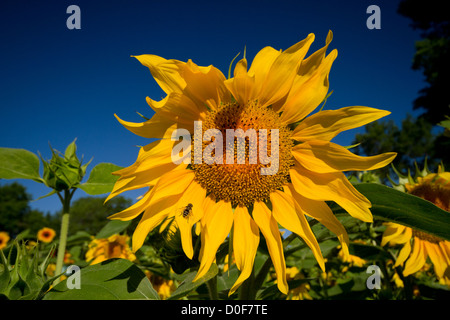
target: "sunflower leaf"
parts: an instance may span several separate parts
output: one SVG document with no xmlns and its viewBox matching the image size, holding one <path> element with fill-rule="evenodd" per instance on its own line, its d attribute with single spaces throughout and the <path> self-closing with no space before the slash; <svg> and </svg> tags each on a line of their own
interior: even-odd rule
<svg viewBox="0 0 450 320">
<path fill-rule="evenodd" d="M 372 204 L 371 212 L 375 218 L 400 224 L 428 233 L 450 241 L 450 214 L 428 201 L 413 195 L 408 194 L 383 185 L 371 183 L 362 183 L 354 185 L 356 189 L 364 195 Z M 342 208 L 335 204 L 331 204 L 331 208 L 336 215 L 345 212 Z"/>
<path fill-rule="evenodd" d="M 39 166 L 40 168 L 39 158 L 33 153 L 29 151 L 24 149 L 6 148 L 0 148 L 0 178 L 7 179 L 31 179 L 37 182 L 43 183 L 43 181 L 39 173 Z"/>
<path fill-rule="evenodd" d="M 218 274 L 218 269 L 217 264 L 213 263 L 210 268 L 208 272 L 202 277 L 193 282 L 193 280 L 197 274 L 197 270 L 189 272 L 184 275 L 184 279 L 177 289 L 171 294 L 170 300 L 178 299 L 185 296 L 190 292 L 196 288 L 212 278 Z"/>
<path fill-rule="evenodd" d="M 107 193 L 111 192 L 115 183 L 118 178 L 119 177 L 112 174 L 112 173 L 122 168 L 122 167 L 116 165 L 111 163 L 100 163 L 94 167 L 91 172 L 87 182 L 77 185 L 77 187 L 81 189 L 90 195 L 98 195 Z"/>
<path fill-rule="evenodd" d="M 95 237 L 98 239 L 107 238 L 115 234 L 118 234 L 124 230 L 130 225 L 132 221 L 131 220 L 127 221 L 115 220 L 111 220 L 99 231 Z"/>
<path fill-rule="evenodd" d="M 61 282 L 49 291 L 43 298 L 45 300 L 131 300 L 129 299 L 159 300 L 159 296 L 144 273 L 140 269 L 137 265 L 126 259 L 111 259 L 98 264 L 85 267 L 80 270 L 80 289 L 69 289 L 67 281 L 69 278 Z"/>
</svg>

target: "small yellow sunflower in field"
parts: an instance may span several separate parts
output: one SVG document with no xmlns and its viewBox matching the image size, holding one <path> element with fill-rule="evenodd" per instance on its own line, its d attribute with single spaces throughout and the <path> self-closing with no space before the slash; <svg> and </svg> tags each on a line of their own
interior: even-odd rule
<svg viewBox="0 0 450 320">
<path fill-rule="evenodd" d="M 49 243 L 53 240 L 56 235 L 56 231 L 50 228 L 45 227 L 41 229 L 40 229 L 37 234 L 37 240 L 45 243 Z"/>
<path fill-rule="evenodd" d="M 93 239 L 89 245 L 89 249 L 86 253 L 86 261 L 92 265 L 114 258 L 120 258 L 127 259 L 131 261 L 136 260 L 136 257 L 128 245 L 129 239 L 128 235 L 121 235 L 115 234 L 107 238 L 101 239 Z"/>
<path fill-rule="evenodd" d="M 220 245 L 232 231 L 233 252 L 240 275 L 230 291 L 231 295 L 251 274 L 261 232 L 265 238 L 278 280 L 278 289 L 287 294 L 286 267 L 278 224 L 300 236 L 312 250 L 321 268 L 325 265 L 318 243 L 307 221 L 306 216 L 316 219 L 336 234 L 347 252 L 348 235 L 324 201 L 335 201 L 351 215 L 364 221 L 372 221 L 371 203 L 349 183 L 343 171 L 376 169 L 391 163 L 396 153 L 389 153 L 367 157 L 358 156 L 330 141 L 340 132 L 361 126 L 387 115 L 387 111 L 359 106 L 317 112 L 309 116 L 328 95 L 330 67 L 337 56 L 337 49 L 325 54 L 333 36 L 329 31 L 324 47 L 304 58 L 314 38 L 313 34 L 284 51 L 265 46 L 254 58 L 249 69 L 247 59 L 243 57 L 235 66 L 233 76 L 227 79 L 218 68 L 198 66 L 192 61 L 167 60 L 155 55 L 141 55 L 136 57 L 151 73 L 167 96 L 158 102 L 147 97 L 147 102 L 155 113 L 152 118 L 142 123 L 127 122 L 115 116 L 124 127 L 142 137 L 160 139 L 141 148 L 135 164 L 114 173 L 119 177 L 108 199 L 126 191 L 141 188 L 149 189 L 138 202 L 129 208 L 109 218 L 129 221 L 144 212 L 132 238 L 133 252 L 141 247 L 148 233 L 166 219 L 173 219 L 180 231 L 182 247 L 187 257 L 193 258 L 192 227 L 197 224 L 201 236 L 200 265 L 196 278 L 202 277 L 209 269 Z"/>
<path fill-rule="evenodd" d="M 0 250 L 6 247 L 10 239 L 9 234 L 6 232 L 0 232 Z"/>
<path fill-rule="evenodd" d="M 435 273 L 441 283 L 450 286 L 450 242 L 427 233 L 394 223 L 386 223 L 387 227 L 383 235 L 382 242 L 383 246 L 387 244 L 394 245 L 402 245 L 403 247 L 399 253 L 397 260 L 394 266 L 404 265 L 403 275 L 406 276 L 416 273 L 425 265 L 428 257 L 433 264 Z M 429 173 L 423 177 L 419 176 L 416 180 L 409 176 L 409 182 L 404 184 L 405 192 L 415 195 L 431 202 L 444 210 L 450 212 L 450 172 L 444 172 L 440 166 L 438 173 Z"/>
</svg>

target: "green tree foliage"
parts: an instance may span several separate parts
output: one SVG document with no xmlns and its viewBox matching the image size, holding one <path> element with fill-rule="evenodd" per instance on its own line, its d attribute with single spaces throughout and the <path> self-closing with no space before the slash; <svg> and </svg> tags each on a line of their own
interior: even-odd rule
<svg viewBox="0 0 450 320">
<path fill-rule="evenodd" d="M 400 129 L 392 120 L 388 121 L 376 121 L 365 126 L 366 133 L 356 135 L 353 144 L 360 144 L 352 150 L 357 154 L 364 155 L 371 155 L 394 151 L 399 153 L 393 163 L 398 170 L 406 172 L 407 168 L 414 168 L 414 162 L 417 162 L 422 168 L 426 157 L 430 170 L 436 170 L 438 164 L 442 161 L 447 164 L 449 160 L 448 156 L 439 149 L 435 147 L 436 140 L 441 137 L 436 137 L 432 132 L 432 125 L 423 118 L 416 119 L 409 114 L 402 122 Z M 389 167 L 385 167 L 376 171 L 384 179 L 389 173 Z"/>
<path fill-rule="evenodd" d="M 0 187 L 0 231 L 5 231 L 14 236 L 25 230 L 29 230 L 31 234 L 37 233 L 38 230 L 44 227 L 50 227 L 55 228 L 55 222 L 53 218 L 49 213 L 45 214 L 38 210 L 32 209 L 29 204 L 32 199 L 30 194 L 26 193 L 26 188 L 22 185 L 16 182 L 1 186 Z"/>
<path fill-rule="evenodd" d="M 413 61 L 412 68 L 416 70 L 422 70 L 428 86 L 420 90 L 419 96 L 414 102 L 414 109 L 425 109 L 424 118 L 434 124 L 438 123 L 444 119 L 444 115 L 449 113 L 450 97 L 448 94 L 448 85 L 450 81 L 450 12 L 448 9 L 447 2 L 438 0 L 432 0 L 425 2 L 418 0 L 404 0 L 399 5 L 398 12 L 402 15 L 412 19 L 412 28 L 421 30 L 422 39 L 416 42 L 416 51 Z"/>
<path fill-rule="evenodd" d="M 104 204 L 106 197 L 94 197 L 88 196 L 86 197 L 82 197 L 76 200 L 71 204 L 70 213 L 71 215 L 69 227 L 69 234 L 74 234 L 79 231 L 84 231 L 90 234 L 96 234 L 108 222 L 107 217 L 112 214 L 116 213 L 125 209 L 132 205 L 132 200 L 121 196 L 117 196 Z M 62 213 L 58 211 L 57 216 L 59 220 L 61 217 Z"/>
</svg>

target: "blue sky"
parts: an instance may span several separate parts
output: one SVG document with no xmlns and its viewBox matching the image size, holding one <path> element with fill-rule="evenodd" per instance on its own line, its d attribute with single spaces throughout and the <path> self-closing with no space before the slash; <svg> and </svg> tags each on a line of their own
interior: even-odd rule
<svg viewBox="0 0 450 320">
<path fill-rule="evenodd" d="M 62 150 L 77 137 L 78 154 L 83 154 L 86 161 L 93 157 L 93 161 L 89 168 L 101 162 L 111 162 L 121 166 L 132 165 L 138 153 L 137 145 L 144 145 L 150 142 L 127 131 L 113 117 L 114 112 L 127 121 L 141 121 L 136 111 L 148 116 L 153 115 L 145 101 L 146 95 L 158 101 L 164 95 L 146 68 L 129 55 L 153 54 L 185 61 L 190 58 L 199 65 L 214 65 L 226 74 L 231 59 L 246 46 L 249 61 L 262 47 L 271 46 L 277 49 L 285 49 L 303 39 L 311 32 L 317 36 L 310 53 L 323 46 L 328 30 L 333 30 L 334 38 L 329 48 L 338 50 L 338 56 L 330 72 L 330 90 L 335 90 L 325 108 L 332 109 L 355 105 L 362 105 L 389 110 L 393 113 L 385 119 L 393 119 L 398 125 L 407 113 L 418 114 L 412 111 L 412 102 L 424 84 L 421 72 L 411 70 L 415 42 L 420 35 L 409 26 L 410 20 L 397 14 L 398 1 L 363 0 L 345 1 L 289 1 L 285 0 L 237 1 L 174 1 L 166 0 L 138 1 L 86 1 L 76 0 L 43 1 L 1 0 L 0 8 L 0 147 L 23 148 L 50 158 L 49 141 L 55 149 Z M 68 30 L 66 8 L 73 3 L 81 8 L 81 30 Z M 381 8 L 381 29 L 368 30 L 366 8 L 373 3 Z M 59 199 L 54 196 L 31 203 L 33 208 L 53 212 L 60 208 Z M 49 192 L 45 186 L 20 179 L 34 199 Z M 363 132 L 362 127 L 342 134 L 334 141 L 343 145 L 350 145 L 356 132 Z M 124 194 L 135 198 L 139 192 Z M 86 195 L 80 189 L 76 197 Z"/>
</svg>

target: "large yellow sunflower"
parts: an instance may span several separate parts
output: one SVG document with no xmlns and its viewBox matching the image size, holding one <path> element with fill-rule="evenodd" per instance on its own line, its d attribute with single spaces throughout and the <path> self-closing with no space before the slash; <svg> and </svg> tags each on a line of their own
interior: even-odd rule
<svg viewBox="0 0 450 320">
<path fill-rule="evenodd" d="M 435 273 L 440 283 L 450 286 L 450 241 L 437 237 L 427 233 L 394 223 L 386 223 L 387 227 L 383 235 L 382 242 L 383 247 L 386 244 L 403 246 L 400 251 L 394 266 L 404 265 L 403 275 L 406 276 L 416 273 L 425 265 L 428 256 L 433 264 Z M 405 191 L 429 201 L 450 213 L 450 172 L 446 172 L 439 168 L 438 173 L 430 173 L 423 177 L 419 177 L 415 180 L 411 177 L 407 180 L 411 181 L 404 184 Z"/>
<path fill-rule="evenodd" d="M 236 264 L 241 274 L 230 291 L 231 295 L 251 273 L 261 233 L 264 237 L 278 278 L 278 287 L 283 294 L 288 292 L 284 254 L 278 224 L 300 236 L 312 250 L 320 266 L 324 270 L 324 261 L 318 244 L 305 216 L 315 218 L 337 235 L 343 246 L 348 253 L 346 232 L 324 201 L 335 201 L 351 215 L 364 221 L 372 221 L 371 203 L 349 183 L 342 171 L 378 169 L 393 161 L 395 152 L 368 157 L 355 156 L 345 148 L 329 141 L 340 132 L 364 125 L 390 113 L 386 111 L 360 106 L 348 107 L 336 110 L 321 111 L 307 117 L 326 97 L 329 87 L 328 75 L 333 62 L 337 56 L 337 49 L 325 54 L 333 36 L 330 30 L 324 47 L 304 58 L 314 38 L 313 34 L 284 51 L 265 46 L 256 56 L 249 68 L 245 57 L 235 65 L 233 77 L 228 79 L 214 66 L 202 67 L 190 61 L 167 60 L 155 55 L 135 56 L 150 72 L 167 96 L 160 101 L 155 101 L 147 97 L 147 102 L 155 113 L 151 119 L 142 123 L 127 122 L 115 116 L 124 127 L 142 137 L 160 139 L 141 148 L 135 164 L 114 173 L 120 176 L 108 199 L 128 190 L 143 188 L 149 189 L 135 205 L 109 218 L 124 220 L 132 219 L 144 213 L 133 235 L 132 246 L 134 252 L 141 247 L 148 233 L 167 218 L 173 218 L 181 233 L 182 247 L 187 257 L 193 258 L 192 227 L 196 224 L 201 235 L 200 265 L 196 278 L 200 278 L 209 270 L 219 246 L 232 231 L 233 248 Z M 185 137 L 188 141 L 190 153 L 179 161 L 172 161 L 179 154 Z M 231 140 L 225 139 L 227 132 L 244 132 L 245 146 L 239 146 L 238 134 Z"/>
</svg>

